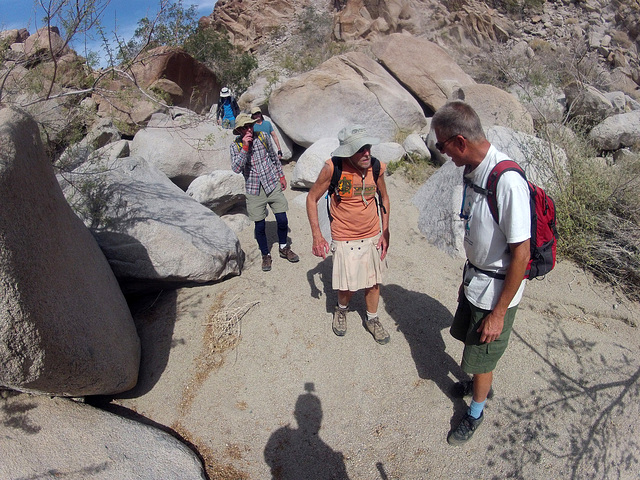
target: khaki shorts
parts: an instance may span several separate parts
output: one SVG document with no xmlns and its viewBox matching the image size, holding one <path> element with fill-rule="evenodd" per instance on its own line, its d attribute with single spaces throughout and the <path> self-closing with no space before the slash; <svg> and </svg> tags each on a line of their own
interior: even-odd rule
<svg viewBox="0 0 640 480">
<path fill-rule="evenodd" d="M 463 371 L 469 374 L 479 374 L 492 372 L 506 349 L 508 344 L 518 306 L 510 307 L 505 315 L 503 329 L 498 339 L 489 343 L 480 343 L 480 333 L 476 331 L 484 318 L 490 311 L 477 308 L 468 301 L 465 297 L 458 305 L 450 331 L 451 335 L 465 344 L 461 366 Z"/>
<path fill-rule="evenodd" d="M 288 209 L 288 203 L 279 185 L 268 195 L 267 195 L 261 186 L 259 195 L 245 194 L 247 211 L 248 216 L 251 221 L 256 222 L 263 220 L 267 217 L 268 213 L 267 209 L 267 205 L 269 205 L 274 214 L 279 213 L 285 213 Z"/>
<path fill-rule="evenodd" d="M 333 289 L 343 291 L 356 291 L 365 288 L 369 288 L 382 282 L 382 269 L 379 250 L 375 247 L 379 239 L 379 234 L 378 236 L 360 240 L 342 241 L 332 240 L 331 250 L 333 254 L 333 262 L 332 285 Z"/>
</svg>

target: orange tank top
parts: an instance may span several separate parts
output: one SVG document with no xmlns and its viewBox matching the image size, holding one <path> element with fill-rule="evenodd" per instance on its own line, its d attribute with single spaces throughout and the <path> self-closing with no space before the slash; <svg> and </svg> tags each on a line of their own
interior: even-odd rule
<svg viewBox="0 0 640 480">
<path fill-rule="evenodd" d="M 373 237 L 380 233 L 380 224 L 375 197 L 377 188 L 374 181 L 372 168 L 368 168 L 363 178 L 361 170 L 355 169 L 345 158 L 342 165 L 342 173 L 337 187 L 340 197 L 340 201 L 336 201 L 335 195 L 331 197 L 330 209 L 333 220 L 331 224 L 331 232 L 332 238 L 339 241 L 356 240 Z M 381 162 L 380 177 L 384 172 L 387 166 Z M 333 164 L 330 159 L 325 162 L 330 166 L 333 174 Z"/>
</svg>

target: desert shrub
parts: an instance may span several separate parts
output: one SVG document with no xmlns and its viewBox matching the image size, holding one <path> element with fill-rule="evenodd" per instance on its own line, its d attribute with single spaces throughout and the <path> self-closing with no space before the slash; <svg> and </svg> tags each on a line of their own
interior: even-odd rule
<svg viewBox="0 0 640 480">
<path fill-rule="evenodd" d="M 389 175 L 399 173 L 412 184 L 419 185 L 423 184 L 438 168 L 429 158 L 413 154 L 406 154 L 404 157 L 397 161 L 392 161 L 387 164 L 387 171 Z"/>
<path fill-rule="evenodd" d="M 640 211 L 640 176 L 640 159 L 636 157 L 612 166 L 604 159 L 596 157 L 597 153 L 590 144 L 580 125 L 574 127 L 574 135 L 560 135 L 558 129 L 548 129 L 547 138 L 551 143 L 562 147 L 567 156 L 567 167 L 555 169 L 555 182 L 548 188 L 556 203 L 559 236 L 558 250 L 561 255 L 572 259 L 604 281 L 619 287 L 633 299 L 640 300 L 640 225 L 637 215 Z"/>
<path fill-rule="evenodd" d="M 243 51 L 231 44 L 226 34 L 216 31 L 210 28 L 199 28 L 184 42 L 184 49 L 196 59 L 206 65 L 214 72 L 221 83 L 228 86 L 235 92 L 241 92 L 247 89 L 250 83 L 251 72 L 257 67 L 257 60 L 254 55 Z"/>
</svg>

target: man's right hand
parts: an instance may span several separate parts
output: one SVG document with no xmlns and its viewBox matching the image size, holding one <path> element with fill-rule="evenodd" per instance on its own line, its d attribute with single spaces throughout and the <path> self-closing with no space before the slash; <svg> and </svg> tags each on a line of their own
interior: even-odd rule
<svg viewBox="0 0 640 480">
<path fill-rule="evenodd" d="M 321 257 L 325 259 L 330 249 L 329 243 L 322 237 L 319 239 L 314 239 L 313 242 L 312 253 L 316 256 Z"/>
<path fill-rule="evenodd" d="M 245 132 L 245 133 L 242 140 L 243 141 L 243 145 L 248 146 L 250 146 L 253 140 L 253 131 L 250 129 Z"/>
</svg>

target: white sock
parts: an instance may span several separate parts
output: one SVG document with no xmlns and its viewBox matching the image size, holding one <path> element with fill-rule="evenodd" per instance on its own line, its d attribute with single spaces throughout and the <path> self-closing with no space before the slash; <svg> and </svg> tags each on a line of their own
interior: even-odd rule
<svg viewBox="0 0 640 480">
<path fill-rule="evenodd" d="M 367 320 L 372 320 L 378 316 L 377 313 L 371 313 L 367 311 L 366 313 L 367 315 Z"/>
<path fill-rule="evenodd" d="M 286 246 L 287 248 L 287 244 L 279 244 L 279 247 L 281 250 L 285 248 Z"/>
<path fill-rule="evenodd" d="M 345 306 L 341 305 L 338 301 L 338 308 L 343 309 L 343 310 L 348 308 L 348 305 Z"/>
</svg>

